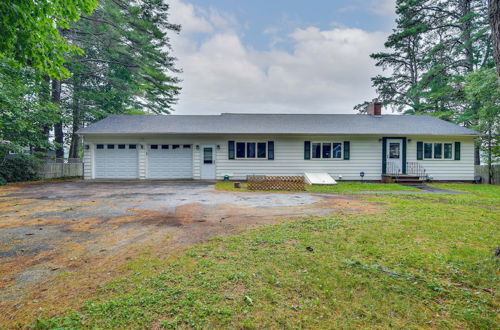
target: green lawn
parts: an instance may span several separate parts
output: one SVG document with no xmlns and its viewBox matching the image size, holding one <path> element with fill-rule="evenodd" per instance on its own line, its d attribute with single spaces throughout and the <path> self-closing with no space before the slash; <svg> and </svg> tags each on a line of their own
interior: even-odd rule
<svg viewBox="0 0 500 330">
<path fill-rule="evenodd" d="M 290 328 L 294 327 L 321 328 L 498 328 L 500 324 L 498 316 L 500 287 L 499 274 L 500 261 L 494 257 L 494 249 L 500 242 L 500 187 L 480 185 L 438 185 L 471 193 L 457 195 L 433 194 L 378 195 L 364 198 L 381 206 L 382 212 L 362 215 L 340 214 L 320 219 L 313 218 L 257 228 L 244 235 L 213 239 L 209 243 L 193 247 L 180 256 L 165 260 L 155 259 L 145 254 L 143 258 L 132 261 L 126 266 L 132 275 L 117 279 L 104 287 L 99 294 L 80 309 L 51 319 L 38 320 L 35 325 L 40 328 L 65 327 L 109 328 L 134 327 L 148 328 L 153 326 L 211 328 L 225 327 L 238 328 Z"/>
<path fill-rule="evenodd" d="M 345 182 L 340 182 L 336 185 L 327 186 L 323 185 L 307 185 L 305 189 L 309 192 L 326 193 L 358 193 L 364 191 L 378 191 L 382 192 L 393 191 L 420 191 L 420 189 L 401 185 L 399 184 L 385 184 L 369 182 L 355 182 L 343 181 Z M 229 181 L 218 181 L 215 186 L 217 190 L 228 191 L 251 191 L 246 188 L 246 183 L 241 183 L 242 188 L 238 189 L 234 187 L 234 183 Z"/>
</svg>

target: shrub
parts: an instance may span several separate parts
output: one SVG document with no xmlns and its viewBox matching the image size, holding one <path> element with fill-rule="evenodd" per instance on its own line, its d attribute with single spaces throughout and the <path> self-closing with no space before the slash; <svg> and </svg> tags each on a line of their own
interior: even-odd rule
<svg viewBox="0 0 500 330">
<path fill-rule="evenodd" d="M 10 155 L 5 152 L 0 154 L 0 185 L 10 182 L 30 181 L 39 179 L 37 172 L 37 170 L 41 163 L 39 159 L 31 155 L 23 154 L 18 154 Z"/>
</svg>

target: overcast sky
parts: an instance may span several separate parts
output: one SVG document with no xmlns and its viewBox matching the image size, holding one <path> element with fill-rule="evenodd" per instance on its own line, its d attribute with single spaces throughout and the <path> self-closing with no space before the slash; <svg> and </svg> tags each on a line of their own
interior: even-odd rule
<svg viewBox="0 0 500 330">
<path fill-rule="evenodd" d="M 294 113 L 353 113 L 353 106 L 363 101 L 376 97 L 369 78 L 380 72 L 368 55 L 383 49 L 383 45 L 394 24 L 394 0 L 199 0 L 170 0 L 170 22 L 182 24 L 182 32 L 178 35 L 171 36 L 174 53 L 183 72 L 181 76 L 183 88 L 174 114 L 218 114 L 224 112 Z"/>
</svg>

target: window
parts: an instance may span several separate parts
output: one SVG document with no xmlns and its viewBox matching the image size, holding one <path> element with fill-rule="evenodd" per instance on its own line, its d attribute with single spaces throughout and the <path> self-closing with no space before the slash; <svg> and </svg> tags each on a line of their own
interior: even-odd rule
<svg viewBox="0 0 500 330">
<path fill-rule="evenodd" d="M 431 159 L 432 157 L 432 150 L 433 146 L 432 143 L 425 143 L 424 146 L 424 158 L 427 159 Z"/>
<path fill-rule="evenodd" d="M 183 149 L 190 149 L 191 147 L 191 145 L 185 144 L 184 146 L 183 144 Z"/>
<path fill-rule="evenodd" d="M 272 141 L 268 142 L 239 142 L 233 143 L 235 142 L 230 141 L 229 148 L 229 159 L 233 159 L 231 153 L 234 153 L 234 144 L 236 147 L 236 158 L 244 159 L 255 159 L 257 158 L 264 159 L 266 158 L 271 159 L 271 146 Z"/>
<path fill-rule="evenodd" d="M 180 147 L 180 145 L 172 145 L 172 149 L 179 149 Z"/>
<path fill-rule="evenodd" d="M 129 147 L 129 149 L 136 149 L 137 147 L 138 146 L 134 144 L 130 144 Z"/>
<path fill-rule="evenodd" d="M 440 143 L 435 143 L 434 146 L 434 159 L 441 159 L 442 157 L 442 144 Z"/>
<path fill-rule="evenodd" d="M 243 142 L 237 142 L 236 145 L 236 157 L 239 158 L 244 158 L 246 157 L 245 150 L 245 143 Z"/>
<path fill-rule="evenodd" d="M 247 142 L 247 153 L 246 157 L 249 158 L 255 158 L 256 156 L 256 143 L 254 142 Z"/>
<path fill-rule="evenodd" d="M 158 149 L 158 145 L 152 145 L 149 147 L 153 150 L 157 150 Z"/>
<path fill-rule="evenodd" d="M 97 144 L 96 147 L 98 149 L 104 149 L 104 145 L 102 144 Z"/>
<path fill-rule="evenodd" d="M 259 142 L 257 145 L 257 157 L 260 158 L 266 158 L 266 146 L 267 144 L 263 142 Z"/>
<path fill-rule="evenodd" d="M 108 144 L 107 147 L 109 149 L 114 149 L 114 144 Z"/>
<path fill-rule="evenodd" d="M 439 160 L 445 160 L 460 159 L 460 145 L 458 142 L 458 150 L 457 147 L 457 142 L 454 143 L 428 142 L 417 141 L 417 160 L 432 160 L 430 159 Z"/>
<path fill-rule="evenodd" d="M 400 143 L 390 143 L 389 146 L 389 158 L 392 159 L 399 159 L 400 157 Z"/>
<path fill-rule="evenodd" d="M 118 147 L 118 149 L 125 149 L 126 147 L 126 145 L 124 144 L 119 144 Z"/>
<path fill-rule="evenodd" d="M 169 145 L 161 145 L 161 149 L 165 150 L 169 149 Z"/>
<path fill-rule="evenodd" d="M 213 148 L 209 147 L 205 147 L 204 149 L 203 147 L 203 163 L 206 164 L 212 164 L 213 162 Z"/>
<path fill-rule="evenodd" d="M 444 146 L 444 158 L 447 159 L 452 159 L 452 144 L 450 143 L 445 143 Z"/>
<path fill-rule="evenodd" d="M 322 142 L 324 143 L 316 142 L 312 142 L 310 150 L 310 158 L 315 159 L 342 159 L 342 143 L 338 143 Z M 309 150 L 305 149 L 307 153 L 307 151 Z M 310 159 L 306 157 L 305 159 Z"/>
<path fill-rule="evenodd" d="M 312 158 L 317 158 L 315 159 L 321 158 L 321 143 L 312 143 L 312 151 L 311 149 L 312 154 Z"/>
<path fill-rule="evenodd" d="M 342 148 L 341 143 L 333 143 L 333 158 L 340 159 L 342 156 Z"/>
<path fill-rule="evenodd" d="M 322 158 L 331 158 L 331 145 L 328 143 L 324 143 L 322 146 Z"/>
</svg>

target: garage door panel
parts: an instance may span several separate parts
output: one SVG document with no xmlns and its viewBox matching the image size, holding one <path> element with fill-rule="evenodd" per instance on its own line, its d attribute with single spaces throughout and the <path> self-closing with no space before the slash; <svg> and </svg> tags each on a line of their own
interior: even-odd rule
<svg viewBox="0 0 500 330">
<path fill-rule="evenodd" d="M 168 149 L 148 149 L 148 177 L 154 179 L 183 179 L 192 178 L 192 148 L 182 148 L 174 149 L 171 147 Z"/>
<path fill-rule="evenodd" d="M 136 149 L 131 149 L 128 147 L 124 149 L 111 149 L 107 147 L 102 149 L 96 149 L 95 158 L 95 178 L 115 178 L 132 179 L 138 177 L 138 153 Z"/>
</svg>

